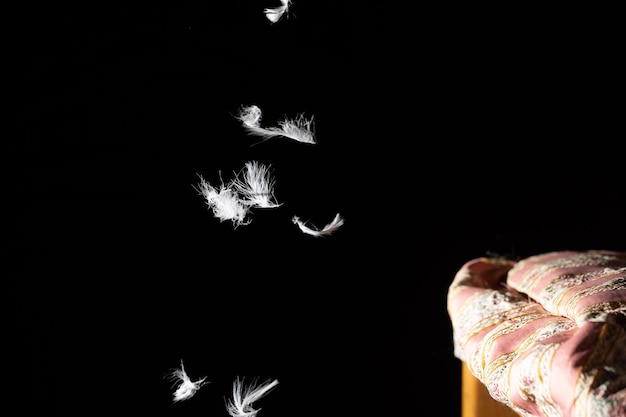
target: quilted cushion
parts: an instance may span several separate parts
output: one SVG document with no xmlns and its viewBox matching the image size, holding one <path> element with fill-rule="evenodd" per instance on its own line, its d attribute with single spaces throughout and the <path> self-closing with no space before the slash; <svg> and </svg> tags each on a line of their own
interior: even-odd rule
<svg viewBox="0 0 626 417">
<path fill-rule="evenodd" d="M 448 312 L 452 323 L 455 354 L 486 387 L 493 398 L 507 405 L 523 416 L 567 417 L 571 416 L 604 417 L 626 416 L 626 252 L 591 250 L 550 252 L 515 261 L 496 258 L 478 258 L 464 264 L 453 279 L 448 292 Z"/>
</svg>

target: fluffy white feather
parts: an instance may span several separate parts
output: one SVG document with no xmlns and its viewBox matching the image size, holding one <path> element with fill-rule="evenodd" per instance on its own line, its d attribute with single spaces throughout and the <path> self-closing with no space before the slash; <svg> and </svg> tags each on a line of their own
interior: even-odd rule
<svg viewBox="0 0 626 417">
<path fill-rule="evenodd" d="M 281 0 L 282 5 L 272 8 L 267 8 L 263 10 L 268 20 L 274 23 L 278 22 L 285 13 L 287 13 L 291 4 L 291 0 Z"/>
<path fill-rule="evenodd" d="M 259 127 L 262 115 L 262 113 L 259 107 L 255 105 L 249 106 L 241 106 L 240 111 L 236 117 L 247 127 Z"/>
<path fill-rule="evenodd" d="M 233 417 L 256 417 L 258 412 L 262 409 L 253 409 L 252 404 L 264 396 L 278 384 L 278 380 L 269 381 L 269 380 L 259 385 L 254 380 L 249 386 L 244 386 L 244 380 L 237 377 L 233 384 L 233 395 L 232 399 L 229 399 L 226 406 L 229 414 Z"/>
<path fill-rule="evenodd" d="M 333 233 L 344 224 L 344 220 L 338 212 L 332 221 L 321 229 L 314 228 L 310 227 L 297 216 L 293 216 L 292 221 L 299 227 L 301 231 L 305 233 L 316 237 L 329 235 Z"/>
<path fill-rule="evenodd" d="M 274 208 L 281 205 L 276 201 L 273 190 L 275 181 L 270 174 L 270 167 L 255 161 L 251 161 L 246 163 L 243 171 L 233 180 L 232 185 L 234 189 L 238 192 L 243 203 L 256 207 L 267 208 Z"/>
<path fill-rule="evenodd" d="M 299 114 L 295 119 L 286 119 L 279 122 L 279 128 L 270 128 L 270 130 L 278 134 L 295 140 L 299 142 L 314 144 L 316 143 L 314 132 L 314 126 L 313 117 L 307 119 L 303 114 Z"/>
<path fill-rule="evenodd" d="M 184 369 L 183 361 L 181 360 L 180 368 L 174 369 L 166 375 L 166 378 L 172 380 L 177 386 L 173 395 L 173 401 L 176 402 L 186 400 L 194 396 L 201 386 L 210 382 L 205 382 L 206 376 L 196 381 L 192 381 Z"/>
<path fill-rule="evenodd" d="M 242 202 L 237 192 L 230 186 L 221 185 L 219 190 L 209 184 L 205 179 L 200 176 L 200 183 L 196 189 L 204 198 L 208 208 L 212 210 L 214 216 L 220 219 L 220 221 L 231 220 L 236 227 L 240 225 L 249 223 L 246 218 L 249 207 Z"/>
<path fill-rule="evenodd" d="M 307 118 L 302 114 L 297 115 L 296 119 L 285 119 L 279 122 L 279 126 L 275 127 L 265 128 L 260 125 L 262 113 L 259 107 L 255 105 L 249 106 L 242 106 L 235 117 L 242 122 L 244 128 L 249 134 L 261 137 L 265 140 L 273 137 L 282 136 L 304 143 L 315 144 L 316 142 L 313 117 Z"/>
<path fill-rule="evenodd" d="M 262 113 L 259 107 L 255 105 L 250 106 L 242 106 L 236 116 L 236 118 L 242 122 L 243 126 L 248 132 L 250 134 L 264 138 L 264 140 L 273 137 L 281 135 L 273 130 L 262 128 L 260 125 Z"/>
</svg>

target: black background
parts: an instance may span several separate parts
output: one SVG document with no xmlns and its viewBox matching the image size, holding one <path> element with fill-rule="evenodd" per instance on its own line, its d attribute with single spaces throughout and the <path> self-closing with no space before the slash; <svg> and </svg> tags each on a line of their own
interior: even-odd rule
<svg viewBox="0 0 626 417">
<path fill-rule="evenodd" d="M 294 1 L 289 17 L 271 25 L 262 10 L 277 5 L 248 1 L 212 2 L 186 1 L 138 7 L 51 4 L 6 14 L 8 86 L 17 88 L 3 117 L 16 133 L 5 136 L 3 158 L 8 168 L 5 236 L 10 269 L 2 277 L 5 400 L 2 407 L 19 407 L 21 415 L 40 413 L 50 416 L 125 415 L 228 416 L 224 404 L 236 376 L 280 381 L 278 387 L 258 404 L 264 416 L 422 415 L 426 406 L 437 408 L 436 416 L 460 414 L 460 362 L 454 357 L 446 301 L 447 288 L 462 263 L 490 252 L 518 258 L 558 249 L 624 249 L 622 128 L 615 130 L 619 112 L 609 104 L 612 91 L 609 11 L 561 9 L 557 11 L 420 5 L 412 9 L 369 2 Z M 215 186 L 253 159 L 272 166 L 280 208 L 253 211 L 250 224 L 237 227 L 214 218 L 195 189 L 199 174 Z M 259 105 L 267 127 L 296 114 L 314 116 L 317 144 L 309 145 L 278 137 L 253 146 L 257 139 L 247 135 L 233 116 L 242 105 Z M 212 381 L 187 402 L 172 403 L 172 385 L 162 377 L 183 360 L 191 378 Z M 294 214 L 321 228 L 338 212 L 346 224 L 332 236 L 317 238 L 302 234 L 290 220 Z"/>
</svg>

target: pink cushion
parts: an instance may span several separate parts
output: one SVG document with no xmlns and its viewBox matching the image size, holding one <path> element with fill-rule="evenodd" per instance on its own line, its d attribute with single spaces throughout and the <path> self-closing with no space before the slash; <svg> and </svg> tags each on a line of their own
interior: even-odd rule
<svg viewBox="0 0 626 417">
<path fill-rule="evenodd" d="M 626 417 L 626 252 L 602 251 L 559 251 L 533 256 L 517 262 L 493 258 L 480 258 L 469 261 L 458 271 L 448 291 L 448 310 L 453 329 L 455 356 L 467 363 L 470 370 L 487 388 L 492 397 L 510 407 L 523 416 L 569 417 L 580 416 Z"/>
</svg>

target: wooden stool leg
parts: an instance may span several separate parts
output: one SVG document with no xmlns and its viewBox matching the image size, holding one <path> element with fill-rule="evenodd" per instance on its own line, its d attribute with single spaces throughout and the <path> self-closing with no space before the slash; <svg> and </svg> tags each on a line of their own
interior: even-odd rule
<svg viewBox="0 0 626 417">
<path fill-rule="evenodd" d="M 470 371 L 467 364 L 463 363 L 462 370 L 462 417 L 520 417 L 515 411 L 503 404 L 493 399 L 489 394 L 487 389 Z"/>
</svg>

